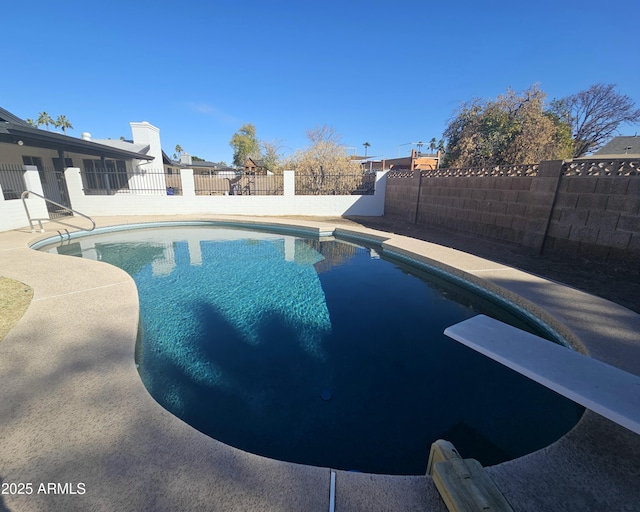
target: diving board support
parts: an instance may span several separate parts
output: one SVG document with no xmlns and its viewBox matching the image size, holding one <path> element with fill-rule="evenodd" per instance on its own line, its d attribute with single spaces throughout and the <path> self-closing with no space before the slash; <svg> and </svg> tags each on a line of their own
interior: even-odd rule
<svg viewBox="0 0 640 512">
<path fill-rule="evenodd" d="M 443 331 L 445 335 L 469 347 L 589 409 L 640 435 L 640 377 L 617 368 L 499 321 L 483 315 L 479 315 L 449 327 Z"/>
<path fill-rule="evenodd" d="M 451 512 L 514 512 L 512 507 L 478 461 L 474 459 L 462 459 L 452 443 L 441 439 L 433 443 L 431 447 L 427 469 L 427 474 L 431 476 L 434 484 L 447 508 Z"/>
</svg>

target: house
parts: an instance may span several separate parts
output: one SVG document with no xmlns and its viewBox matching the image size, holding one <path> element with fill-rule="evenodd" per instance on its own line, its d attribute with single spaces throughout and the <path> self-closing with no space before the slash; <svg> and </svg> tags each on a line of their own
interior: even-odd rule
<svg viewBox="0 0 640 512">
<path fill-rule="evenodd" d="M 144 143 L 128 145 L 92 141 L 86 132 L 79 138 L 36 128 L 4 109 L 0 107 L 0 185 L 3 191 L 4 199 L 18 199 L 25 188 L 22 178 L 24 166 L 31 165 L 37 168 L 45 197 L 65 206 L 70 207 L 63 172 L 66 167 L 77 167 L 81 169 L 85 188 L 89 189 L 104 186 L 105 180 L 109 180 L 111 188 L 126 186 L 127 170 L 154 160 L 155 156 L 151 154 L 149 145 Z M 52 214 L 57 208 L 48 203 Z M 102 169 L 106 177 L 97 174 Z"/>
<path fill-rule="evenodd" d="M 375 171 L 392 170 L 396 171 L 401 170 L 411 171 L 418 170 L 431 170 L 439 168 L 439 164 L 441 155 L 439 151 L 435 154 L 424 154 L 413 149 L 410 156 L 391 159 L 377 160 L 368 160 L 363 162 L 364 169 L 371 172 Z"/>
<path fill-rule="evenodd" d="M 596 152 L 592 155 L 582 158 L 593 159 L 601 159 L 640 158 L 640 137 L 636 135 L 632 136 L 617 136 L 612 139 Z"/>
<path fill-rule="evenodd" d="M 187 153 L 183 153 L 180 157 L 180 161 L 176 161 L 168 157 L 168 155 L 163 152 L 163 163 L 168 174 L 175 172 L 181 168 L 186 168 L 193 169 L 195 175 L 215 175 L 221 173 L 235 172 L 234 168 L 226 166 L 213 162 L 201 160 L 193 160 L 192 156 Z"/>
<path fill-rule="evenodd" d="M 244 172 L 247 174 L 258 175 L 268 175 L 269 171 L 264 160 L 255 158 L 247 158 L 243 165 Z"/>
</svg>

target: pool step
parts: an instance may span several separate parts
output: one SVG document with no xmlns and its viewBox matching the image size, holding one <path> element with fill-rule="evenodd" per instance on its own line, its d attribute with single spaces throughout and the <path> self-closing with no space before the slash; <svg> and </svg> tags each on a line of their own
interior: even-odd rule
<svg viewBox="0 0 640 512">
<path fill-rule="evenodd" d="M 462 459 L 452 443 L 444 440 L 438 440 L 432 444 L 427 467 L 427 474 L 431 476 L 445 504 L 450 512 L 471 512 L 486 511 L 513 512 L 512 508 L 478 461 L 474 459 Z"/>
</svg>

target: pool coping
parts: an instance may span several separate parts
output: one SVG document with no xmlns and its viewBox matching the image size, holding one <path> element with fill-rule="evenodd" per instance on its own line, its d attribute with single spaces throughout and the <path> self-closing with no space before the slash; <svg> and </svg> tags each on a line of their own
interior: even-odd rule
<svg viewBox="0 0 640 512">
<path fill-rule="evenodd" d="M 165 411 L 147 394 L 134 367 L 133 353 L 137 328 L 138 295 L 132 279 L 120 269 L 98 262 L 63 257 L 30 250 L 31 243 L 57 233 L 52 224 L 43 235 L 21 230 L 0 233 L 0 265 L 2 275 L 23 281 L 34 289 L 34 298 L 24 317 L 0 344 L 0 408 L 8 412 L 0 422 L 0 478 L 4 482 L 85 484 L 85 492 L 56 494 L 0 495 L 0 506 L 13 510 L 329 510 L 330 469 L 280 462 L 245 453 L 208 438 Z M 540 317 L 581 352 L 640 376 L 640 316 L 625 308 L 558 283 L 443 246 L 328 219 L 304 220 L 285 218 L 186 215 L 96 218 L 97 226 L 129 225 L 158 221 L 199 221 L 309 230 L 321 236 L 333 234 L 382 244 L 383 250 L 415 259 L 491 290 Z M 588 411 L 578 425 L 559 441 L 535 453 L 487 469 L 516 510 L 571 510 L 603 507 L 624 510 L 639 502 L 640 436 Z M 370 475 L 337 471 L 336 510 L 446 510 L 429 477 Z"/>
</svg>

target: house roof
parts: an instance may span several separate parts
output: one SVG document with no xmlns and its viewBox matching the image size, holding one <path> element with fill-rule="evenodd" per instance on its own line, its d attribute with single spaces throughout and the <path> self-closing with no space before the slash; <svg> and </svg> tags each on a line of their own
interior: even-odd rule
<svg viewBox="0 0 640 512">
<path fill-rule="evenodd" d="M 627 158 L 631 158 L 640 156 L 640 136 L 635 135 L 633 136 L 617 136 L 612 139 L 595 153 L 587 158 L 600 157 L 606 157 L 613 156 Z"/>
<path fill-rule="evenodd" d="M 254 163 L 256 167 L 262 168 L 266 167 L 264 160 L 260 159 L 253 158 L 249 157 L 245 162 L 244 165 L 247 165 L 247 161 L 248 163 L 250 161 Z"/>
<path fill-rule="evenodd" d="M 14 124 L 29 127 L 32 126 L 24 120 L 21 119 L 16 116 L 8 111 L 0 107 L 0 122 L 9 122 Z"/>
<path fill-rule="evenodd" d="M 170 158 L 164 150 L 162 150 L 163 160 L 163 164 L 171 166 L 181 168 L 212 168 L 218 171 L 234 171 L 237 169 L 227 166 L 222 166 L 217 163 L 208 161 L 192 161 L 192 164 L 185 164 L 174 160 Z"/>
<path fill-rule="evenodd" d="M 0 108 L 0 142 L 9 143 L 18 143 L 22 141 L 22 145 L 47 149 L 58 150 L 108 158 L 121 159 L 132 159 L 152 160 L 154 157 L 129 150 L 122 149 L 57 133 L 41 130 L 30 125 L 25 121 L 12 114 L 4 109 Z"/>
<path fill-rule="evenodd" d="M 192 164 L 191 164 L 186 167 L 195 167 L 193 168 L 200 167 L 212 168 L 221 169 L 230 169 L 232 168 L 220 166 L 218 163 L 207 161 L 192 161 Z"/>
<path fill-rule="evenodd" d="M 130 151 L 138 153 L 145 154 L 149 151 L 150 145 L 135 143 L 129 141 L 110 139 L 94 139 L 92 141 L 97 143 L 126 151 Z"/>
</svg>

